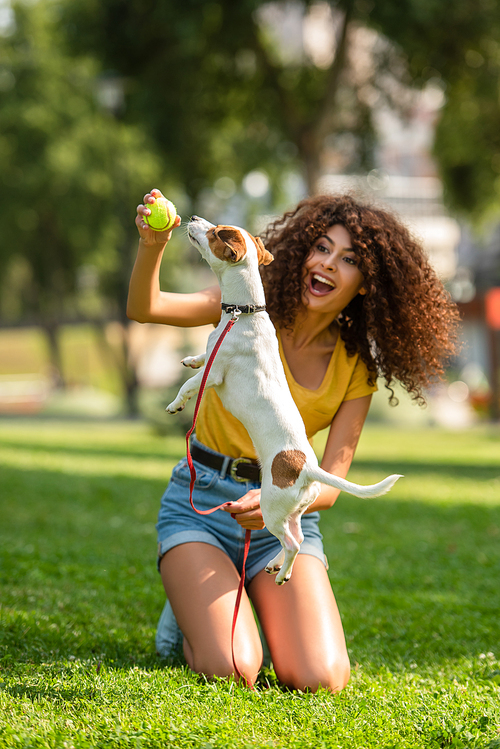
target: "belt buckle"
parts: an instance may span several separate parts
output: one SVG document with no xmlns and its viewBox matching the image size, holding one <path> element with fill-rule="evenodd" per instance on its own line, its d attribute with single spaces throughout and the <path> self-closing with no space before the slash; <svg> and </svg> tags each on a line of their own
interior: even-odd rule
<svg viewBox="0 0 500 749">
<path fill-rule="evenodd" d="M 241 464 L 252 464 L 253 462 L 252 460 L 242 457 L 244 458 L 238 458 L 232 460 L 229 473 L 231 477 L 235 480 L 239 482 L 247 482 L 249 479 L 241 477 L 236 474 L 237 467 Z"/>
</svg>

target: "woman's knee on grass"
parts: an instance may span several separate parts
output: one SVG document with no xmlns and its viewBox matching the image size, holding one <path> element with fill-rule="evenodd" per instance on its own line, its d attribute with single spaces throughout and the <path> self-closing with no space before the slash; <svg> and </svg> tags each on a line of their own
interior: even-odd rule
<svg viewBox="0 0 500 749">
<path fill-rule="evenodd" d="M 186 639 L 184 645 L 184 651 L 188 664 L 193 671 L 209 678 L 217 677 L 226 678 L 233 676 L 237 679 L 230 649 L 204 648 L 192 649 Z M 235 652 L 235 660 L 239 671 L 250 684 L 254 683 L 262 665 L 263 654 L 260 642 L 256 644 L 248 643 L 246 647 Z"/>
<path fill-rule="evenodd" d="M 318 691 L 319 688 L 323 688 L 333 692 L 340 692 L 348 683 L 350 676 L 350 665 L 347 654 L 330 663 L 324 662 L 312 662 L 304 664 L 296 664 L 290 663 L 289 667 L 281 672 L 276 668 L 277 675 L 281 682 L 290 688 L 304 691 L 308 690 L 314 692 Z"/>
</svg>

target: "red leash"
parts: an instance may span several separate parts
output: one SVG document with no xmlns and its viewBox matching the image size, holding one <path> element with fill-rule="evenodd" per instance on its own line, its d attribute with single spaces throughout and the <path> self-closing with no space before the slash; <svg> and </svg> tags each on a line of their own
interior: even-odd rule
<svg viewBox="0 0 500 749">
<path fill-rule="evenodd" d="M 187 459 L 190 471 L 190 493 L 189 498 L 191 506 L 196 513 L 203 515 L 208 515 L 225 506 L 227 502 L 207 510 L 198 510 L 194 505 L 192 496 L 196 477 L 196 470 L 193 463 L 189 443 L 189 439 L 194 431 L 201 401 L 204 391 L 209 372 L 218 351 L 226 335 L 237 321 L 238 317 L 236 315 L 230 319 L 216 343 L 206 364 L 195 407 L 192 425 L 186 436 L 186 443 Z M 245 572 L 246 562 L 249 550 L 251 537 L 251 530 L 246 530 L 243 562 L 241 575 L 237 593 L 233 617 L 231 636 L 231 650 L 234 669 L 239 678 L 244 679 L 247 685 L 253 688 L 239 670 L 235 660 L 234 649 L 234 635 L 245 579 Z"/>
</svg>

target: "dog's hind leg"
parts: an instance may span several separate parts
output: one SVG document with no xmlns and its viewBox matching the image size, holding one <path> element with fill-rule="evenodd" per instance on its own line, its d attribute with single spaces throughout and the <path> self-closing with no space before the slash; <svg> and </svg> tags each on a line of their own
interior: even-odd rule
<svg viewBox="0 0 500 749">
<path fill-rule="evenodd" d="M 282 565 L 276 576 L 275 581 L 277 585 L 282 585 L 290 579 L 295 560 L 301 546 L 290 532 L 286 532 L 284 542 L 285 542 L 285 546 L 282 552 L 284 552 Z"/>
<path fill-rule="evenodd" d="M 301 490 L 298 495 L 296 508 L 287 518 L 283 527 L 273 528 L 268 525 L 268 529 L 276 536 L 282 545 L 282 549 L 277 556 L 268 563 L 265 569 L 270 574 L 278 573 L 275 582 L 280 586 L 290 579 L 294 562 L 304 538 L 301 525 L 301 517 L 304 512 L 316 499 L 320 492 L 320 486 L 318 482 L 313 482 Z"/>
<path fill-rule="evenodd" d="M 296 510 L 288 519 L 285 529 L 282 553 L 281 566 L 276 577 L 275 581 L 277 585 L 282 585 L 290 579 L 295 559 L 299 551 L 304 538 L 301 525 L 301 517 L 304 510 Z M 276 565 L 273 569 L 276 571 Z"/>
<path fill-rule="evenodd" d="M 189 356 L 184 358 L 181 362 L 184 366 L 189 368 L 196 369 L 200 368 L 200 367 L 204 366 L 206 357 L 206 353 L 195 356 Z"/>
<path fill-rule="evenodd" d="M 266 565 L 265 570 L 267 573 L 272 575 L 278 573 L 282 566 L 284 562 L 285 556 L 285 552 L 283 547 L 276 556 Z"/>
</svg>

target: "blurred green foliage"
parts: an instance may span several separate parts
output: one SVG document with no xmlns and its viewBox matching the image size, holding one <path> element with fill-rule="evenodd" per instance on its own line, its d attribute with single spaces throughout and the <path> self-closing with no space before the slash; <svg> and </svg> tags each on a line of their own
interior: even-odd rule
<svg viewBox="0 0 500 749">
<path fill-rule="evenodd" d="M 408 62 L 408 71 L 412 84 L 417 86 L 427 80 L 433 80 L 444 88 L 446 99 L 437 128 L 434 152 L 447 192 L 447 201 L 451 208 L 465 217 L 476 220 L 498 218 L 500 203 L 500 102 L 499 89 L 500 67 L 500 4 L 495 0 L 400 0 L 378 0 L 371 4 L 370 18 L 377 28 L 402 49 Z"/>
<path fill-rule="evenodd" d="M 182 214 L 195 209 L 221 179 L 236 190 L 251 170 L 265 170 L 271 186 L 261 214 L 288 208 L 284 175 L 301 173 L 310 189 L 314 189 L 328 148 L 342 154 L 344 171 L 361 173 L 374 166 L 374 109 L 365 90 L 404 113 L 402 91 L 432 83 L 442 89 L 446 97 L 437 131 L 435 154 L 446 184 L 448 205 L 475 218 L 497 214 L 500 203 L 500 100 L 498 93 L 500 58 L 500 5 L 494 0 L 342 0 L 335 2 L 271 3 L 260 0 L 168 0 L 150 4 L 134 0 L 12 0 L 13 23 L 0 39 L 0 313 L 4 322 L 40 323 L 47 331 L 54 367 L 58 368 L 57 328 L 61 321 L 118 319 L 124 327 L 123 352 L 119 364 L 126 391 L 132 393 L 137 383 L 128 365 L 125 302 L 137 233 L 133 223 L 135 207 L 147 190 L 156 185 L 175 198 Z M 304 49 L 288 54 L 284 22 L 291 11 L 305 14 L 321 5 L 337 50 L 329 62 L 320 65 Z M 363 27 L 381 35 L 361 79 L 354 63 L 356 31 Z M 171 273 L 181 254 L 176 252 L 175 239 L 165 259 L 162 280 L 171 290 L 186 273 Z"/>
<path fill-rule="evenodd" d="M 403 112 L 408 105 L 403 100 L 401 86 L 419 89 L 430 82 L 444 91 L 446 97 L 437 133 L 435 156 L 446 184 L 448 205 L 474 219 L 498 210 L 500 202 L 500 152 L 498 83 L 500 59 L 500 4 L 494 0 L 339 0 L 321 3 L 305 0 L 301 3 L 219 0 L 168 0 L 154 5 L 120 0 L 74 0 L 64 5 L 63 22 L 70 45 L 82 52 L 94 51 L 104 66 L 127 80 L 126 117 L 131 122 L 146 122 L 178 180 L 184 184 L 192 198 L 223 173 L 239 181 L 250 169 L 265 168 L 270 174 L 278 200 L 280 175 L 293 166 L 303 171 L 309 189 L 314 189 L 326 144 L 347 134 L 355 145 L 347 170 L 362 171 L 371 166 L 374 143 L 373 109 L 366 100 L 366 83 L 378 97 Z M 331 31 L 336 37 L 336 53 L 330 64 L 318 65 L 306 54 L 284 54 L 280 28 L 290 11 L 329 5 Z M 354 33 L 359 28 L 373 29 L 381 35 L 363 81 L 353 73 Z M 263 11 L 274 13 L 274 25 L 266 22 Z"/>
<path fill-rule="evenodd" d="M 135 236 L 134 210 L 142 194 L 153 184 L 164 181 L 164 165 L 140 128 L 119 121 L 99 100 L 99 63 L 90 56 L 69 54 L 60 21 L 60 5 L 49 0 L 34 3 L 14 2 L 15 22 L 13 32 L 4 38 L 0 53 L 0 205 L 3 229 L 0 242 L 1 310 L 4 322 L 15 322 L 20 319 L 41 325 L 48 335 L 50 356 L 56 383 L 64 383 L 58 332 L 60 322 L 84 318 L 99 322 L 110 317 L 124 321 L 126 294 L 132 261 L 132 249 Z M 127 365 L 126 350 L 117 363 L 127 392 L 135 390 L 135 377 Z"/>
<path fill-rule="evenodd" d="M 27 316 L 47 324 L 79 313 L 77 295 L 80 268 L 92 265 L 101 279 L 101 314 L 106 308 L 119 316 L 119 288 L 125 281 L 120 272 L 125 265 L 127 276 L 130 268 L 134 208 L 143 189 L 161 178 L 163 166 L 139 128 L 123 124 L 99 105 L 96 95 L 99 66 L 90 56 L 70 57 L 65 50 L 56 4 L 42 0 L 34 4 L 15 3 L 15 32 L 3 40 L 0 50 L 0 210 L 3 214 L 0 265 L 6 294 L 2 297 L 4 319 Z"/>
<path fill-rule="evenodd" d="M 360 134 L 359 152 L 373 135 L 366 107 L 359 97 L 353 96 L 340 105 L 336 94 L 340 88 L 349 89 L 353 82 L 341 77 L 346 61 L 343 31 L 352 15 L 349 7 L 346 17 L 340 16 L 339 42 L 335 63 L 322 69 L 302 55 L 282 56 L 283 39 L 276 40 L 280 19 L 273 24 L 266 23 L 260 12 L 272 4 L 256 0 L 205 2 L 198 0 L 170 0 L 152 5 L 118 0 L 73 0 L 64 6 L 63 21 L 70 45 L 81 52 L 95 51 L 105 67 L 124 77 L 127 85 L 126 118 L 132 122 L 146 122 L 172 170 L 193 199 L 222 174 L 231 176 L 238 184 L 251 169 L 265 168 L 272 180 L 275 201 L 280 199 L 280 176 L 292 166 L 303 171 L 311 190 L 317 177 L 323 140 L 330 124 L 334 130 Z M 287 3 L 274 3 L 288 13 Z M 353 4 L 338 3 L 337 8 Z"/>
</svg>

